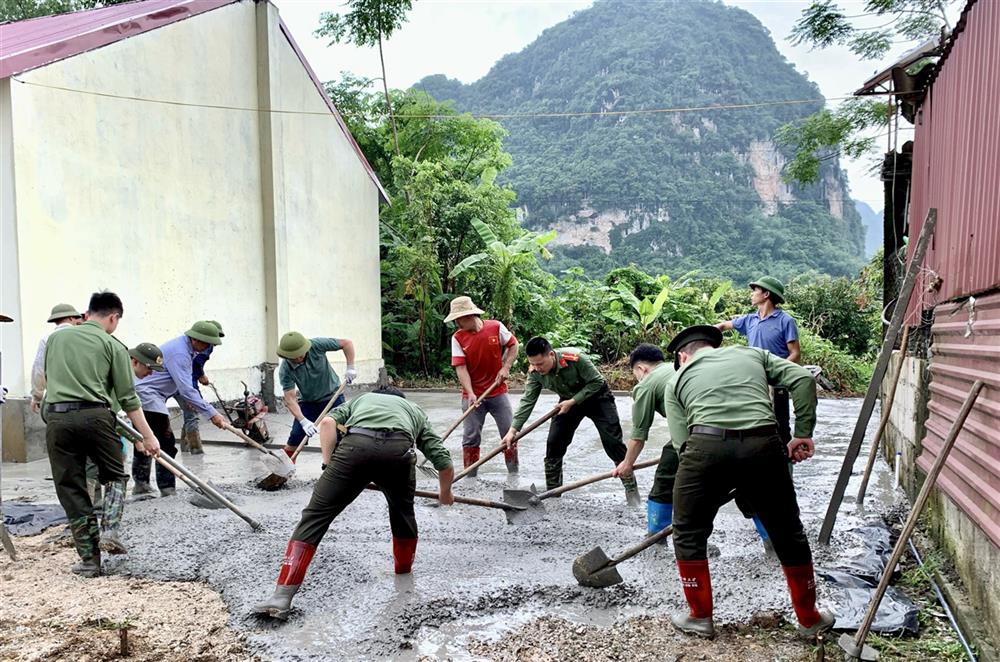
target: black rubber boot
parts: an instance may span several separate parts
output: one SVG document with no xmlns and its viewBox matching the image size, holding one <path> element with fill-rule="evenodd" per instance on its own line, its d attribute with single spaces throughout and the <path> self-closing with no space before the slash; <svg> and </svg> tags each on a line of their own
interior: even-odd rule
<svg viewBox="0 0 1000 662">
<path fill-rule="evenodd" d="M 545 458 L 544 463 L 544 470 L 547 490 L 558 488 L 563 485 L 563 462 L 562 458 L 554 459 Z"/>
</svg>

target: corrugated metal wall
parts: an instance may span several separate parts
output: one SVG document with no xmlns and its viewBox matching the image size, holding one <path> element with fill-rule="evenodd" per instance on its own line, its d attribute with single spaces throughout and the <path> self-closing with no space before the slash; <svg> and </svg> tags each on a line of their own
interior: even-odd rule
<svg viewBox="0 0 1000 662">
<path fill-rule="evenodd" d="M 938 485 L 986 534 L 1000 548 L 1000 293 L 958 304 L 943 304 L 937 308 L 932 334 L 930 369 L 931 373 L 929 412 L 922 452 L 917 461 L 918 466 L 926 472 L 933 463 L 972 383 L 979 378 L 986 384 L 965 424 L 938 480 Z"/>
<path fill-rule="evenodd" d="M 915 135 L 909 237 L 912 251 L 929 208 L 937 207 L 938 221 L 934 238 L 923 265 L 942 278 L 940 290 L 927 292 L 925 287 L 934 276 L 926 271 L 911 300 L 907 318 L 911 324 L 919 321 L 919 311 L 968 294 L 982 292 L 1000 286 L 1000 115 L 996 92 L 1000 84 L 1000 0 L 979 0 L 966 9 L 956 29 L 956 37 L 946 52 L 917 119 Z"/>
</svg>

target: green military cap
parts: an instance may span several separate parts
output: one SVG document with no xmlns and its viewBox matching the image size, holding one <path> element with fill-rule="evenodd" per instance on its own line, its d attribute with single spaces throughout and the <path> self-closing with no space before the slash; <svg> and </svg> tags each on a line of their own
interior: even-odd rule
<svg viewBox="0 0 1000 662">
<path fill-rule="evenodd" d="M 776 278 L 768 276 L 764 276 L 748 284 L 750 288 L 757 287 L 766 290 L 772 294 L 771 301 L 776 304 L 780 304 L 784 302 L 784 285 Z"/>
<path fill-rule="evenodd" d="M 214 320 L 206 320 L 211 324 L 215 326 L 218 330 L 218 334 L 220 338 L 226 337 L 221 325 L 218 321 Z"/>
<path fill-rule="evenodd" d="M 148 343 L 141 343 L 134 348 L 128 350 L 129 355 L 138 362 L 154 371 L 163 371 L 166 369 L 163 363 L 162 351 L 154 344 Z"/>
<path fill-rule="evenodd" d="M 675 369 L 680 369 L 679 350 L 689 343 L 697 341 L 705 341 L 717 348 L 722 344 L 722 331 L 711 325 L 696 325 L 684 329 L 673 338 L 667 347 L 667 351 L 674 353 L 674 363 Z"/>
<path fill-rule="evenodd" d="M 66 304 L 62 303 L 56 305 L 52 308 L 47 322 L 53 322 L 65 318 L 82 317 L 82 314 L 77 311 L 71 304 Z"/>
<path fill-rule="evenodd" d="M 298 332 L 292 331 L 285 334 L 281 337 L 277 351 L 278 355 L 287 359 L 295 359 L 305 355 L 311 347 L 311 341 Z"/>
<path fill-rule="evenodd" d="M 221 336 L 219 328 L 211 322 L 202 320 L 194 323 L 190 329 L 185 332 L 185 336 L 213 345 L 220 345 L 222 341 L 220 337 Z"/>
</svg>

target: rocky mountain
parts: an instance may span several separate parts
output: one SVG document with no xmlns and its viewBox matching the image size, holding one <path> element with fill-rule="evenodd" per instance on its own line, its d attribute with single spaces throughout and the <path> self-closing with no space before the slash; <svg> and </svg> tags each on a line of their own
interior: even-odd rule
<svg viewBox="0 0 1000 662">
<path fill-rule="evenodd" d="M 785 278 L 809 270 L 837 275 L 855 273 L 864 255 L 864 228 L 848 191 L 846 178 L 835 159 L 825 163 L 818 182 L 809 186 L 787 185 L 780 175 L 789 155 L 772 138 L 779 127 L 820 109 L 819 91 L 778 52 L 769 33 L 749 12 L 707 0 L 676 2 L 629 2 L 603 0 L 548 29 L 522 51 L 502 57 L 485 77 L 469 85 L 436 74 L 415 85 L 441 100 L 451 99 L 459 110 L 495 115 L 510 133 L 505 143 L 515 162 L 504 175 L 516 192 L 523 225 L 558 230 L 555 271 L 578 264 L 595 273 L 632 262 L 650 271 L 678 274 L 693 270 L 745 280 L 765 271 Z"/>
<path fill-rule="evenodd" d="M 855 201 L 855 207 L 865 228 L 865 249 L 864 253 L 866 258 L 870 258 L 883 244 L 883 210 L 877 212 L 870 207 L 867 203 L 860 201 Z"/>
</svg>

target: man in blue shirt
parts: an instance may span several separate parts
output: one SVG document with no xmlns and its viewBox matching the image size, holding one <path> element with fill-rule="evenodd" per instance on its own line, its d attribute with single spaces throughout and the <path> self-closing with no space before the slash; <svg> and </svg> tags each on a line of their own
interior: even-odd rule
<svg viewBox="0 0 1000 662">
<path fill-rule="evenodd" d="M 175 398 L 180 406 L 183 418 L 182 431 L 180 439 L 180 451 L 193 454 L 203 454 L 203 449 L 200 436 L 199 419 L 197 412 L 179 393 Z M 199 385 L 208 385 L 209 381 L 204 369 L 205 365 L 212 355 L 213 346 L 209 345 L 206 349 L 194 357 L 192 364 L 193 368 L 192 381 L 193 387 L 200 392 Z M 220 339 L 225 337 L 221 324 L 213 319 L 207 321 L 218 329 L 218 335 Z"/>
<path fill-rule="evenodd" d="M 774 277 L 765 276 L 750 283 L 751 293 L 751 303 L 758 309 L 751 313 L 718 323 L 716 327 L 723 331 L 734 330 L 748 339 L 749 346 L 764 349 L 779 357 L 799 364 L 801 355 L 797 325 L 791 315 L 777 307 L 784 302 L 784 285 Z"/>
<path fill-rule="evenodd" d="M 209 347 L 221 344 L 218 328 L 209 321 L 198 321 L 185 334 L 160 345 L 164 370 L 154 372 L 135 382 L 135 390 L 142 404 L 143 411 L 168 416 L 166 400 L 172 397 L 182 398 L 199 414 L 207 418 L 221 430 L 227 422 L 202 396 L 194 386 L 192 378 L 194 358 Z M 132 474 L 136 484 L 133 493 L 149 492 L 150 463 L 139 458 L 133 458 Z M 172 433 L 168 439 L 161 440 L 163 450 L 173 458 L 177 453 Z M 162 494 L 164 485 L 159 485 Z"/>
<path fill-rule="evenodd" d="M 749 346 L 763 349 L 781 358 L 800 364 L 801 354 L 797 325 L 793 317 L 778 306 L 784 303 L 784 286 L 777 278 L 765 276 L 750 283 L 752 305 L 756 306 L 757 311 L 715 324 L 721 331 L 734 330 L 747 338 Z M 786 445 L 792 438 L 790 425 L 789 392 L 785 385 L 774 385 L 772 398 L 779 436 Z M 772 552 L 769 537 L 760 520 L 738 495 L 736 501 L 744 515 L 752 518 L 768 552 Z"/>
</svg>

